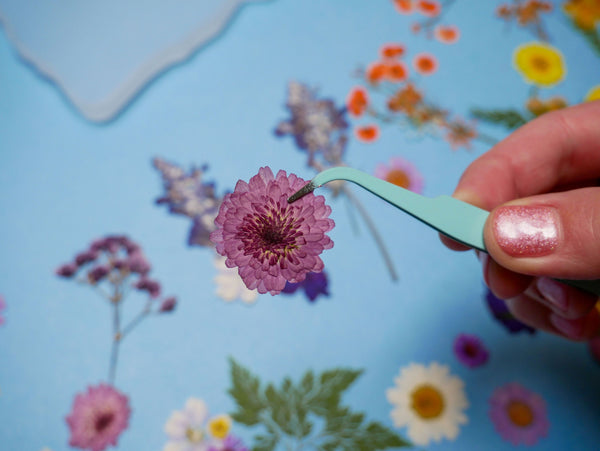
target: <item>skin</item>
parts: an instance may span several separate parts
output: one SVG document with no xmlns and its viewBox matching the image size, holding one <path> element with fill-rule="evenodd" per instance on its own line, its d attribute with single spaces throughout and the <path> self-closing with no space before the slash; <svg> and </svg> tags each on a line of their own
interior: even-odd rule
<svg viewBox="0 0 600 451">
<path fill-rule="evenodd" d="M 596 307 L 597 297 L 557 282 L 553 278 L 578 279 L 600 279 L 600 121 L 600 100 L 545 114 L 523 126 L 473 162 L 462 175 L 454 193 L 455 197 L 491 212 L 484 231 L 484 238 L 489 255 L 480 253 L 485 283 L 498 298 L 505 299 L 512 314 L 528 325 L 576 341 L 593 340 L 600 343 L 600 315 Z M 493 230 L 499 207 L 515 205 L 552 207 L 557 212 L 559 220 L 559 243 L 552 252 L 539 256 L 511 256 L 500 247 Z M 454 250 L 467 250 L 464 246 L 443 237 L 444 244 Z"/>
</svg>

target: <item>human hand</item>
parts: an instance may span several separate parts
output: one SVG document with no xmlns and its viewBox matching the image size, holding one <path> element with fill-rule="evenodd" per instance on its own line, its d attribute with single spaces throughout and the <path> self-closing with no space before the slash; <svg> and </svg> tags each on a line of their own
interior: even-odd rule
<svg viewBox="0 0 600 451">
<path fill-rule="evenodd" d="M 589 340 L 600 334 L 600 312 L 596 307 L 597 297 L 558 282 L 553 279 L 600 279 L 600 110 L 600 100 L 545 114 L 522 127 L 473 162 L 463 174 L 453 196 L 491 212 L 485 226 L 484 238 L 489 254 L 480 253 L 485 283 L 496 296 L 505 300 L 512 314 L 526 324 L 574 340 Z M 442 240 L 450 249 L 463 250 L 468 248 L 442 236 Z"/>
</svg>

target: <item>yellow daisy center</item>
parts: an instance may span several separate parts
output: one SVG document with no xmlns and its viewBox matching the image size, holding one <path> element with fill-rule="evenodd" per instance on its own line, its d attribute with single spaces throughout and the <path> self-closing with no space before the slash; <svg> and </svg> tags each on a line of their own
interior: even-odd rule
<svg viewBox="0 0 600 451">
<path fill-rule="evenodd" d="M 417 387 L 411 394 L 411 406 L 418 416 L 426 420 L 431 420 L 437 418 L 443 413 L 445 406 L 444 398 L 441 392 L 435 387 L 429 384 L 425 384 Z"/>
<path fill-rule="evenodd" d="M 519 401 L 511 401 L 507 407 L 507 413 L 509 418 L 514 425 L 521 427 L 526 427 L 530 425 L 533 421 L 534 417 L 533 411 L 529 405 L 523 402 Z"/>
<path fill-rule="evenodd" d="M 226 415 L 219 415 L 213 419 L 208 423 L 208 427 L 210 434 L 214 437 L 218 439 L 224 439 L 228 434 L 230 430 L 231 426 L 231 422 L 230 418 Z"/>
<path fill-rule="evenodd" d="M 546 58 L 541 55 L 532 55 L 531 62 L 532 67 L 541 72 L 545 72 L 549 70 L 551 66 L 551 63 Z"/>
<path fill-rule="evenodd" d="M 387 173 L 386 177 L 386 181 L 387 181 L 393 184 L 407 189 L 410 185 L 410 178 L 406 172 L 400 169 L 392 169 Z"/>
<path fill-rule="evenodd" d="M 202 430 L 189 427 L 191 428 L 187 428 L 186 433 L 186 438 L 192 443 L 200 443 L 203 439 L 203 434 Z"/>
</svg>

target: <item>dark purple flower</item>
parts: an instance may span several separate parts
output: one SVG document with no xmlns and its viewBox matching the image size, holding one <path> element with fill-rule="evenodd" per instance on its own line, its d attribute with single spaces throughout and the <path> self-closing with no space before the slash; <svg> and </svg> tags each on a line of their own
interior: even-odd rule
<svg viewBox="0 0 600 451">
<path fill-rule="evenodd" d="M 505 302 L 497 297 L 487 288 L 486 299 L 488 307 L 495 319 L 499 321 L 510 333 L 526 332 L 531 334 L 535 333 L 535 329 L 521 322 L 511 314 Z"/>
<path fill-rule="evenodd" d="M 153 166 L 161 172 L 165 195 L 157 200 L 157 204 L 167 204 L 171 213 L 183 215 L 194 220 L 194 224 L 188 240 L 189 245 L 212 246 L 208 236 L 215 228 L 213 221 L 217 213 L 221 201 L 215 194 L 214 184 L 202 181 L 206 168 L 192 168 L 189 173 L 177 166 L 156 157 L 153 161 Z"/>
<path fill-rule="evenodd" d="M 291 294 L 295 292 L 299 289 L 303 289 L 306 295 L 310 301 L 314 301 L 320 295 L 329 296 L 328 287 L 328 279 L 325 271 L 317 273 L 313 272 L 307 274 L 304 281 L 296 283 L 287 282 L 282 292 L 283 293 Z"/>
<path fill-rule="evenodd" d="M 107 267 L 103 265 L 93 267 L 87 274 L 89 282 L 93 284 L 94 284 L 98 282 L 108 275 L 109 271 L 111 270 Z"/>
<path fill-rule="evenodd" d="M 473 368 L 481 366 L 487 362 L 489 357 L 488 351 L 481 341 L 477 336 L 464 334 L 459 334 L 455 340 L 454 345 L 454 352 L 459 361 L 466 366 L 470 368 Z"/>
<path fill-rule="evenodd" d="M 82 266 L 90 262 L 91 262 L 95 261 L 98 256 L 98 252 L 91 250 L 87 250 L 76 255 L 75 259 L 75 263 L 79 266 Z"/>
<path fill-rule="evenodd" d="M 337 165 L 341 164 L 348 138 L 346 134 L 348 124 L 345 118 L 346 111 L 345 107 L 337 108 L 332 100 L 317 98 L 316 91 L 303 84 L 294 81 L 289 83 L 287 107 L 291 114 L 291 118 L 280 123 L 275 130 L 276 136 L 282 136 L 289 135 L 293 136 L 296 144 L 299 149 L 307 151 L 309 155 L 309 166 L 316 154 L 320 154 L 326 162 L 332 165 Z"/>
<path fill-rule="evenodd" d="M 160 295 L 161 289 L 160 283 L 154 280 L 145 277 L 141 277 L 135 284 L 134 287 L 141 291 L 147 291 L 152 298 L 156 298 Z"/>
<path fill-rule="evenodd" d="M 176 305 L 177 302 L 175 297 L 168 297 L 162 301 L 160 308 L 159 307 L 159 312 L 163 313 L 167 312 L 171 312 L 175 309 Z"/>
<path fill-rule="evenodd" d="M 497 388 L 490 399 L 490 406 L 489 415 L 497 431 L 503 438 L 516 446 L 522 444 L 532 446 L 536 444 L 540 438 L 546 436 L 550 426 L 546 412 L 546 403 L 542 397 L 517 383 L 511 383 Z"/>
<path fill-rule="evenodd" d="M 285 171 L 278 171 L 276 178 L 270 168 L 264 167 L 247 183 L 240 180 L 236 185 L 234 192 L 226 195 L 222 203 L 215 223 L 218 228 L 209 236 L 216 246 L 216 251 L 227 258 L 225 264 L 231 268 L 237 266 L 240 276 L 249 289 L 256 289 L 260 293 L 278 294 L 283 290 L 287 281 L 296 283 L 303 281 L 308 273 L 322 271 L 324 265 L 319 256 L 323 250 L 331 248 L 334 242 L 325 234 L 335 226 L 333 220 L 328 218 L 331 208 L 325 204 L 324 196 L 315 196 L 312 192 L 291 204 L 287 202 L 288 197 L 307 183 L 293 174 L 287 175 Z"/>
<path fill-rule="evenodd" d="M 73 263 L 68 263 L 62 265 L 56 269 L 55 273 L 60 277 L 69 278 L 75 275 L 78 269 L 77 265 Z"/>
<path fill-rule="evenodd" d="M 228 435 L 222 443 L 218 447 L 214 446 L 210 446 L 207 451 L 250 451 L 243 443 L 241 439 L 232 435 Z"/>
</svg>

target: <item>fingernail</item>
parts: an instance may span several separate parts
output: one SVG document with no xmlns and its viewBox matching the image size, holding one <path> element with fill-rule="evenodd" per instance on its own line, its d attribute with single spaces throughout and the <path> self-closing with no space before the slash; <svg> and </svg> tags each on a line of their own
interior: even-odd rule
<svg viewBox="0 0 600 451">
<path fill-rule="evenodd" d="M 582 329 L 580 322 L 576 320 L 568 320 L 554 313 L 550 314 L 550 322 L 554 325 L 556 329 L 564 335 L 569 338 L 576 339 L 580 337 Z"/>
<path fill-rule="evenodd" d="M 506 206 L 498 209 L 494 216 L 493 230 L 497 243 L 504 252 L 513 257 L 537 257 L 551 254 L 559 244 L 559 217 L 556 209 L 550 207 Z"/>
<path fill-rule="evenodd" d="M 565 287 L 560 283 L 546 277 L 542 277 L 537 280 L 537 288 L 544 298 L 560 310 L 564 312 L 567 310 L 567 293 Z"/>
</svg>

